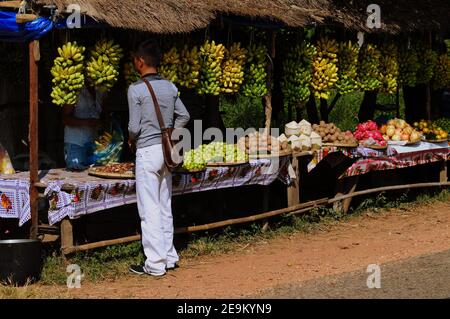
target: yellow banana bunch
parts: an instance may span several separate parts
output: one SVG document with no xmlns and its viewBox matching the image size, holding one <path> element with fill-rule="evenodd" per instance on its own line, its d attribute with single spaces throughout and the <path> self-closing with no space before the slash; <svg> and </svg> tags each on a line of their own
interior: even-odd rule
<svg viewBox="0 0 450 319">
<path fill-rule="evenodd" d="M 93 85 L 98 88 L 108 90 L 112 88 L 118 80 L 120 60 L 123 56 L 123 51 L 121 47 L 112 40 L 103 39 L 97 42 L 93 50 L 91 50 L 91 57 L 87 65 L 87 76 Z"/>
<path fill-rule="evenodd" d="M 335 40 L 324 37 L 318 40 L 317 47 L 317 56 L 313 63 L 313 76 L 311 85 L 317 98 L 325 99 L 329 99 L 330 90 L 333 88 L 338 80 L 338 65 L 337 67 L 338 60 L 337 55 L 339 48 L 337 43 Z"/>
<path fill-rule="evenodd" d="M 450 55 L 444 53 L 438 56 L 434 72 L 434 76 L 432 81 L 433 89 L 436 90 L 446 89 L 450 89 Z"/>
<path fill-rule="evenodd" d="M 199 50 L 197 46 L 195 46 L 190 50 L 187 45 L 183 49 L 180 54 L 180 61 L 177 72 L 178 81 L 180 85 L 189 89 L 192 89 L 196 87 L 199 81 L 200 69 L 201 67 L 199 57 Z"/>
<path fill-rule="evenodd" d="M 420 67 L 419 59 L 417 53 L 417 51 L 413 48 L 402 47 L 399 51 L 399 77 L 398 81 L 400 86 L 408 86 L 412 87 L 416 86 L 417 82 L 417 73 Z"/>
<path fill-rule="evenodd" d="M 369 91 L 373 91 L 379 89 L 381 85 L 380 78 L 380 70 L 379 72 L 381 54 L 377 46 L 369 43 L 363 46 L 360 50 L 358 65 L 358 80 L 359 86 L 362 90 Z"/>
<path fill-rule="evenodd" d="M 310 88 L 312 77 L 313 65 L 317 52 L 316 47 L 306 41 L 302 41 L 302 42 L 289 50 L 283 65 L 283 69 L 282 90 L 285 101 L 289 104 L 295 106 L 300 102 L 303 102 L 309 99 L 311 93 Z"/>
<path fill-rule="evenodd" d="M 244 80 L 244 72 L 243 70 L 245 65 L 246 59 L 247 50 L 241 47 L 240 43 L 234 43 L 229 50 L 225 52 L 226 57 L 222 67 L 222 75 L 220 78 L 221 92 L 226 93 L 237 93 L 239 90 Z"/>
<path fill-rule="evenodd" d="M 180 57 L 176 47 L 172 47 L 171 50 L 163 54 L 163 56 L 159 70 L 160 74 L 165 78 L 170 81 L 174 83 L 178 83 L 178 78 L 177 74 L 178 70 L 178 66 L 180 63 Z"/>
<path fill-rule="evenodd" d="M 123 73 L 124 73 L 124 77 L 128 86 L 138 81 L 141 77 L 137 71 L 135 69 L 134 65 L 132 61 L 127 61 L 129 62 L 125 63 Z"/>
<path fill-rule="evenodd" d="M 58 49 L 59 56 L 55 59 L 54 64 L 51 70 L 53 87 L 51 92 L 52 102 L 56 105 L 62 106 L 67 105 L 76 105 L 79 93 L 84 86 L 85 78 L 83 73 L 84 67 L 84 56 L 85 48 L 79 45 L 75 42 L 69 42 Z"/>
<path fill-rule="evenodd" d="M 244 72 L 244 84 L 242 88 L 242 91 L 245 96 L 252 97 L 262 97 L 267 94 L 267 74 L 266 70 L 267 62 L 267 48 L 263 45 L 252 45 L 248 50 L 248 57 Z"/>
<path fill-rule="evenodd" d="M 420 67 L 417 73 L 417 84 L 426 84 L 430 82 L 433 77 L 434 69 L 436 64 L 437 58 L 437 53 L 431 49 L 427 48 L 420 44 L 417 50 L 418 54 L 418 58 L 420 62 Z"/>
<path fill-rule="evenodd" d="M 336 84 L 336 88 L 339 93 L 343 95 L 350 93 L 358 89 L 357 77 L 358 59 L 359 52 L 359 48 L 357 44 L 350 41 L 346 42 L 339 43 L 338 60 L 338 80 Z"/>
<path fill-rule="evenodd" d="M 215 41 L 206 41 L 200 48 L 200 56 L 199 54 L 201 68 L 200 71 L 200 77 L 199 82 L 197 86 L 197 93 L 201 95 L 204 94 L 219 95 L 221 90 L 220 80 L 222 76 L 222 63 L 224 59 L 225 55 L 225 47 L 221 44 L 216 44 Z"/>
<path fill-rule="evenodd" d="M 381 85 L 380 92 L 389 94 L 393 94 L 397 91 L 398 83 L 399 70 L 398 55 L 398 49 L 395 44 L 391 43 L 381 47 L 380 68 L 380 79 Z"/>
</svg>

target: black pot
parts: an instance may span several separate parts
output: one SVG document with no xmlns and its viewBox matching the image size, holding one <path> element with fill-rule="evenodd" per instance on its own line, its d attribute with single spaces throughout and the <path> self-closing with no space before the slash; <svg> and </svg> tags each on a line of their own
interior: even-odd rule
<svg viewBox="0 0 450 319">
<path fill-rule="evenodd" d="M 7 284 L 11 284 L 20 286 L 37 281 L 40 277 L 43 261 L 41 250 L 41 242 L 38 240 L 27 240 L 21 239 L 19 240 L 0 240 L 0 282 Z"/>
</svg>

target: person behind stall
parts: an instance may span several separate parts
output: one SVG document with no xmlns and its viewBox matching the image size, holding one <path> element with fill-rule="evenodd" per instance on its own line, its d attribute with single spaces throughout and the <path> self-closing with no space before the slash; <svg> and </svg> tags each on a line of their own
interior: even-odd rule
<svg viewBox="0 0 450 319">
<path fill-rule="evenodd" d="M 130 265 L 130 271 L 138 275 L 148 274 L 156 277 L 165 275 L 166 271 L 176 268 L 179 258 L 173 243 L 174 231 L 171 203 L 172 191 L 172 176 L 165 164 L 162 145 L 161 131 L 150 92 L 144 81 L 141 80 L 129 86 L 128 93 L 128 100 L 130 117 L 128 130 L 131 144 L 136 146 L 136 188 L 138 209 L 141 220 L 142 236 L 142 243 L 146 259 L 145 265 Z M 147 41 L 141 44 L 134 54 L 134 65 L 141 77 L 149 81 L 153 88 L 160 107 L 165 126 L 177 129 L 183 128 L 188 122 L 190 118 L 189 114 L 178 95 L 178 90 L 174 84 L 160 76 L 157 71 L 161 57 L 161 50 L 155 42 Z"/>
<path fill-rule="evenodd" d="M 104 102 L 105 94 L 96 89 L 96 88 L 88 83 L 81 91 L 78 97 L 76 106 L 66 104 L 63 108 L 63 122 L 65 126 L 64 139 L 64 151 L 66 166 L 68 170 L 75 171 L 81 171 L 87 169 L 91 163 L 89 163 L 89 158 L 92 154 L 92 145 L 97 137 L 99 128 L 102 126 L 103 122 L 101 119 L 105 111 Z"/>
</svg>

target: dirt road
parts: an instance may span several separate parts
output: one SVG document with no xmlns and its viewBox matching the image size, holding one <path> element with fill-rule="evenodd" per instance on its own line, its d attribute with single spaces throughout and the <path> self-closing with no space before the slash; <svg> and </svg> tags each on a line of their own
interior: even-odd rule
<svg viewBox="0 0 450 319">
<path fill-rule="evenodd" d="M 415 297 L 410 288 L 402 275 L 402 262 L 407 264 L 408 280 L 427 282 L 432 287 L 431 281 L 439 286 L 439 293 L 433 296 L 450 297 L 449 266 L 450 234 L 450 203 L 436 203 L 408 211 L 393 210 L 374 215 L 364 215 L 311 234 L 298 234 L 265 242 L 245 246 L 230 254 L 215 256 L 206 256 L 181 263 L 181 268 L 160 279 L 154 279 L 148 276 L 142 277 L 130 275 L 114 282 L 83 283 L 81 288 L 68 291 L 64 288 L 53 287 L 73 298 L 213 298 L 270 297 L 373 297 L 375 293 L 367 291 L 366 280 L 368 275 L 365 271 L 369 264 L 381 265 L 383 287 L 376 292 L 378 297 Z M 429 292 L 421 290 L 418 296 L 428 296 Z M 383 296 L 383 288 L 389 289 L 390 293 Z M 337 287 L 330 293 L 329 285 Z M 421 257 L 435 255 L 430 259 Z M 49 287 L 41 287 L 48 291 Z"/>
</svg>

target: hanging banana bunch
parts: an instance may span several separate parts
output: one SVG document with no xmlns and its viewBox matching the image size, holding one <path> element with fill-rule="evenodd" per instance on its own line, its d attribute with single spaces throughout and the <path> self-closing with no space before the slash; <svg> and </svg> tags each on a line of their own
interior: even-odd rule
<svg viewBox="0 0 450 319">
<path fill-rule="evenodd" d="M 316 48 L 304 39 L 300 44 L 292 48 L 289 51 L 283 65 L 283 71 L 282 90 L 285 101 L 290 105 L 296 105 L 300 102 L 303 102 L 308 100 L 310 96 L 310 85 L 313 77 L 312 73 L 313 69 L 313 63 L 317 53 Z"/>
<path fill-rule="evenodd" d="M 221 92 L 226 93 L 233 94 L 238 92 L 244 80 L 244 67 L 246 62 L 247 56 L 247 50 L 244 48 L 242 48 L 240 43 L 233 43 L 230 49 L 225 51 L 225 59 L 222 66 L 222 74 L 220 78 Z"/>
<path fill-rule="evenodd" d="M 433 75 L 437 59 L 437 53 L 431 49 L 427 48 L 426 49 L 423 45 L 419 45 L 417 50 L 418 54 L 418 58 L 420 62 L 420 66 L 417 73 L 417 84 L 426 84 L 430 82 L 433 77 Z"/>
<path fill-rule="evenodd" d="M 353 92 L 358 89 L 357 75 L 358 63 L 359 48 L 357 44 L 350 41 L 339 44 L 338 59 L 338 80 L 336 84 L 336 88 L 339 94 L 344 95 Z"/>
<path fill-rule="evenodd" d="M 376 45 L 370 44 L 365 44 L 360 50 L 358 65 L 358 83 L 360 88 L 365 91 L 373 91 L 379 89 L 381 85 L 380 78 L 380 70 L 379 72 L 381 54 L 379 50 Z"/>
<path fill-rule="evenodd" d="M 178 83 L 178 74 L 177 76 L 178 67 L 180 63 L 180 56 L 176 47 L 172 47 L 169 51 L 163 54 L 163 59 L 162 57 L 160 68 L 159 66 L 159 71 L 162 76 L 168 80 L 174 83 Z"/>
<path fill-rule="evenodd" d="M 413 48 L 402 47 L 399 51 L 399 85 L 403 87 L 404 86 L 415 87 L 417 83 L 417 73 L 420 67 L 419 59 L 418 58 L 417 51 Z"/>
<path fill-rule="evenodd" d="M 433 90 L 450 89 L 450 55 L 446 54 L 441 54 L 437 59 L 437 60 L 432 81 Z"/>
<path fill-rule="evenodd" d="M 201 95 L 205 94 L 218 95 L 220 94 L 221 90 L 220 80 L 222 76 L 222 62 L 225 56 L 225 47 L 221 44 L 216 45 L 215 41 L 206 41 L 200 48 L 200 56 L 199 54 L 201 68 L 200 71 L 200 77 L 199 82 L 197 86 L 197 93 Z"/>
<path fill-rule="evenodd" d="M 199 51 L 197 46 L 195 46 L 190 50 L 187 45 L 183 49 L 180 54 L 180 62 L 178 66 L 177 73 L 178 81 L 180 85 L 189 89 L 193 89 L 198 85 L 201 65 L 200 64 L 199 55 Z"/>
<path fill-rule="evenodd" d="M 51 73 L 53 77 L 53 88 L 51 93 L 52 101 L 55 105 L 63 106 L 66 105 L 76 105 L 78 96 L 81 90 L 84 86 L 85 78 L 83 73 L 84 67 L 84 57 L 85 47 L 80 46 L 75 42 L 68 42 L 68 43 L 59 48 L 58 49 L 59 56 L 54 60 L 54 65 L 51 70 Z"/>
<path fill-rule="evenodd" d="M 123 50 L 119 45 L 114 43 L 114 40 L 109 40 L 103 39 L 97 42 L 93 50 L 91 50 L 91 57 L 87 65 L 87 74 L 88 78 L 97 89 L 108 90 L 112 88 L 118 80 L 120 60 L 123 58 Z"/>
<path fill-rule="evenodd" d="M 256 98 L 265 96 L 268 92 L 267 87 L 267 74 L 266 70 L 267 62 L 267 48 L 263 45 L 253 45 L 248 48 L 248 57 L 244 72 L 244 84 L 242 88 L 243 94 L 248 97 L 252 97 Z"/>
<path fill-rule="evenodd" d="M 398 85 L 399 68 L 398 57 L 398 49 L 395 44 L 391 43 L 381 47 L 380 68 L 380 81 L 381 83 L 380 92 L 390 94 L 396 93 Z"/>
<path fill-rule="evenodd" d="M 141 76 L 140 75 L 136 70 L 132 61 L 125 62 L 123 72 L 125 80 L 127 84 L 127 86 L 129 86 L 134 83 L 140 80 Z"/>
<path fill-rule="evenodd" d="M 318 40 L 317 47 L 317 55 L 315 60 L 313 63 L 313 77 L 311 85 L 317 98 L 328 100 L 330 96 L 330 91 L 335 85 L 338 80 L 338 60 L 337 55 L 339 48 L 337 43 L 335 40 L 324 37 Z"/>
</svg>

